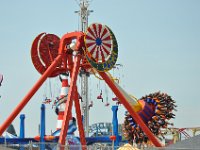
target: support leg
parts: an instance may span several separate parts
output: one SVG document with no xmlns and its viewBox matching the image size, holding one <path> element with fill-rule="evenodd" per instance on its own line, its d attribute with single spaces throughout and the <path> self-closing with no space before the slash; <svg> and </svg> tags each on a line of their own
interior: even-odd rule
<svg viewBox="0 0 200 150">
<path fill-rule="evenodd" d="M 0 127 L 0 135 L 2 135 L 2 134 L 8 127 L 12 122 L 25 106 L 29 101 L 32 97 L 37 91 L 43 83 L 47 78 L 53 71 L 56 67 L 57 65 L 60 61 L 62 57 L 62 55 L 58 55 L 56 58 L 44 73 L 36 83 L 33 87 L 28 93 L 17 106 L 14 110 L 6 120 Z"/>
<path fill-rule="evenodd" d="M 129 112 L 131 115 L 140 126 L 143 131 L 145 132 L 148 137 L 156 147 L 162 147 L 162 144 L 160 142 L 149 129 L 145 124 L 138 114 L 135 112 L 131 106 L 127 101 L 125 97 L 122 92 L 118 89 L 113 80 L 111 80 L 109 76 L 104 72 L 98 72 L 101 77 L 102 77 L 112 90 L 115 94 L 120 100 L 120 101 Z"/>
<path fill-rule="evenodd" d="M 82 150 L 86 150 L 87 148 L 85 147 L 86 145 L 85 135 L 82 121 L 81 112 L 79 100 L 79 96 L 78 93 L 77 88 L 76 86 L 75 97 L 74 101 L 75 103 L 76 117 L 77 118 L 78 126 L 79 134 L 82 147 L 83 145 Z"/>
<path fill-rule="evenodd" d="M 59 139 L 59 143 L 61 146 L 61 148 L 64 144 L 65 146 L 65 142 L 68 128 L 69 124 L 70 115 L 72 107 L 72 105 L 73 93 L 76 88 L 76 83 L 79 69 L 81 57 L 81 56 L 79 55 L 75 56 L 75 60 L 72 72 L 71 80 L 70 85 L 69 91 L 68 93 L 68 97 L 66 103 L 66 107 L 64 108 L 66 108 L 64 113 L 62 125 L 61 131 Z"/>
</svg>

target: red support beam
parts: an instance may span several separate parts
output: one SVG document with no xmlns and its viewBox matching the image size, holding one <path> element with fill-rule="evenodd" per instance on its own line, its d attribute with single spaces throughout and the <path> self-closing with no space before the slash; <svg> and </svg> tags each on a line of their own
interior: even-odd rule
<svg viewBox="0 0 200 150">
<path fill-rule="evenodd" d="M 61 146 L 61 147 L 66 144 L 65 143 L 68 127 L 69 125 L 70 114 L 72 109 L 72 101 L 74 97 L 73 93 L 76 89 L 76 83 L 79 69 L 81 57 L 80 55 L 76 55 L 75 58 L 75 59 L 72 72 L 70 86 L 67 99 L 66 104 L 65 110 L 63 118 L 62 126 L 60 135 L 59 139 L 59 143 Z"/>
<path fill-rule="evenodd" d="M 76 86 L 76 91 L 74 91 L 75 93 L 75 98 L 74 100 L 75 104 L 76 116 L 78 124 L 79 134 L 82 147 L 82 150 L 86 150 L 87 149 L 86 147 L 86 143 L 84 130 L 82 122 L 81 110 L 80 108 L 79 97 L 77 89 L 77 88 Z"/>
<path fill-rule="evenodd" d="M 14 110 L 9 116 L 6 120 L 0 127 L 0 135 L 2 135 L 2 134 L 8 127 L 12 122 L 25 106 L 29 101 L 31 98 L 37 91 L 43 83 L 52 72 L 53 72 L 57 65 L 60 61 L 62 57 L 62 55 L 58 55 L 52 63 L 40 78 L 35 84 L 25 97 L 24 97 Z"/>
<path fill-rule="evenodd" d="M 125 97 L 122 92 L 118 89 L 113 80 L 111 79 L 110 78 L 105 72 L 98 72 L 101 77 L 102 77 L 112 90 L 119 99 L 120 101 L 129 112 L 131 115 L 140 126 L 143 131 L 145 132 L 148 137 L 156 147 L 162 147 L 162 145 L 158 139 L 154 135 L 145 124 L 138 114 L 135 112 L 131 106 L 127 101 Z"/>
</svg>

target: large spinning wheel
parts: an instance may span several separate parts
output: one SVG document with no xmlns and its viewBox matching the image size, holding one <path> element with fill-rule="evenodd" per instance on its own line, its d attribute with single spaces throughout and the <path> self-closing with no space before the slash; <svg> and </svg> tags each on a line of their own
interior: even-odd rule
<svg viewBox="0 0 200 150">
<path fill-rule="evenodd" d="M 35 39 L 32 45 L 31 52 L 31 56 L 33 64 L 37 71 L 41 74 L 43 74 L 52 63 L 54 60 L 58 55 L 58 51 L 59 47 L 60 39 L 59 37 L 53 34 L 40 33 Z M 54 77 L 58 75 L 62 72 L 61 69 L 61 60 L 60 62 L 52 73 L 49 77 Z"/>
<path fill-rule="evenodd" d="M 85 38 L 86 53 L 86 57 L 91 66 L 101 72 L 107 71 L 113 68 L 117 60 L 118 54 L 118 47 L 116 39 L 112 31 L 107 26 L 100 24 L 95 23 L 95 24 L 90 25 L 87 30 Z"/>
<path fill-rule="evenodd" d="M 162 129 L 166 129 L 170 126 L 173 126 L 173 123 L 169 123 L 169 120 L 175 118 L 175 113 L 174 115 L 173 111 L 176 111 L 176 107 L 175 102 L 169 95 L 165 93 L 156 92 L 142 97 L 139 101 L 140 102 L 144 104 L 147 104 L 148 108 L 144 109 L 146 111 L 139 112 L 139 114 L 145 123 L 154 135 L 160 138 L 160 139 L 164 139 L 165 131 Z M 123 129 L 125 138 L 129 141 L 130 144 L 133 144 L 133 142 L 138 143 L 147 143 L 149 139 L 148 139 L 147 135 L 143 132 L 140 126 L 131 115 L 127 112 L 126 111 L 125 116 L 124 126 Z"/>
<path fill-rule="evenodd" d="M 86 36 L 85 37 L 85 41 L 87 49 L 93 59 L 97 62 L 103 62 L 107 61 L 111 53 L 112 49 L 111 50 L 112 43 L 112 39 L 111 35 L 109 31 L 105 26 L 101 24 L 95 24 L 97 23 L 90 25 L 87 30 Z"/>
</svg>

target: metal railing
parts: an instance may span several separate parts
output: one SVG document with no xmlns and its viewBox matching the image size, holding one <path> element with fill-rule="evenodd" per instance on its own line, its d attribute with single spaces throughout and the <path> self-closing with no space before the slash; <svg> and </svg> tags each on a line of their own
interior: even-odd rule
<svg viewBox="0 0 200 150">
<path fill-rule="evenodd" d="M 113 150 L 113 147 L 109 145 L 103 144 L 97 144 L 85 146 L 77 145 L 60 145 L 57 143 L 37 143 L 39 142 L 35 143 L 31 142 L 27 144 L 1 144 L 0 146 L 0 150 L 11 150 L 15 149 L 22 150 L 61 150 L 59 149 L 64 148 L 64 150 L 82 150 L 83 147 L 86 147 L 87 150 Z M 116 150 L 118 148 L 117 146 Z"/>
<path fill-rule="evenodd" d="M 82 148 L 86 148 L 88 150 L 114 150 L 114 147 L 111 145 L 104 144 L 98 143 L 100 144 L 95 144 L 87 146 L 75 145 L 60 145 L 57 143 L 35 143 L 31 142 L 27 144 L 0 144 L 0 150 L 15 150 L 13 149 L 20 150 L 60 150 L 61 148 L 65 150 L 82 150 Z M 141 150 L 184 150 L 182 149 L 186 150 L 186 149 L 182 148 L 176 148 L 164 147 L 160 148 L 152 147 L 140 147 Z M 134 150 L 134 148 L 127 147 L 127 150 Z M 119 149 L 119 147 L 115 147 L 115 150 L 118 149 Z M 124 149 L 122 150 L 125 150 L 125 147 L 123 147 Z M 135 150 L 138 150 L 136 147 Z M 187 150 L 190 150 L 188 148 Z M 198 149 L 200 150 L 200 148 Z"/>
</svg>

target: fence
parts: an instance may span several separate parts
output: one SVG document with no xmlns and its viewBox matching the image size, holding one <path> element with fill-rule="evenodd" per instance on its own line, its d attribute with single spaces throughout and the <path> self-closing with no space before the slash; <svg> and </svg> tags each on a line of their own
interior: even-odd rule
<svg viewBox="0 0 200 150">
<path fill-rule="evenodd" d="M 1 144 L 0 146 L 0 150 L 11 150 L 15 149 L 20 150 L 59 150 L 60 148 L 64 148 L 64 150 L 82 150 L 83 147 L 86 147 L 87 150 L 112 150 L 114 149 L 113 146 L 105 144 L 95 144 L 86 146 L 76 145 L 68 145 L 62 146 L 64 145 L 60 145 L 57 143 L 37 143 L 39 142 L 35 143 L 31 142 L 27 144 Z M 116 149 L 119 147 L 114 148 Z"/>
</svg>

